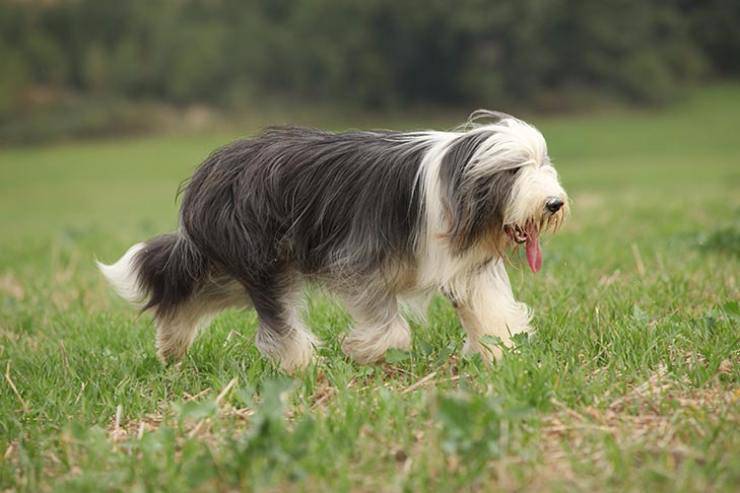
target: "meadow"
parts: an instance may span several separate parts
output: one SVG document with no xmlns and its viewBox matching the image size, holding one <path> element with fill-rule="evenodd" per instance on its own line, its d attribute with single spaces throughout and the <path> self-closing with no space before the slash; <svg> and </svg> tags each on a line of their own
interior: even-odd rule
<svg viewBox="0 0 740 493">
<path fill-rule="evenodd" d="M 533 276 L 518 255 L 509 270 L 517 296 L 534 308 L 536 333 L 520 338 L 493 367 L 460 355 L 464 335 L 448 302 L 435 299 L 426 322 L 413 322 L 414 350 L 388 353 L 385 364 L 360 366 L 343 357 L 338 340 L 351 322 L 342 307 L 319 291 L 311 293 L 306 314 L 309 325 L 325 342 L 314 365 L 300 375 L 283 376 L 252 347 L 257 322 L 252 312 L 227 312 L 199 337 L 183 363 L 164 368 L 155 357 L 151 319 L 134 311 L 112 293 L 94 267 L 94 258 L 112 262 L 132 243 L 176 227 L 176 188 L 211 150 L 235 137 L 237 132 L 92 141 L 0 150 L 0 445 L 0 491 L 638 491 L 736 491 L 740 480 L 740 299 L 737 282 L 740 268 L 740 85 L 720 85 L 698 91 L 679 104 L 659 110 L 611 110 L 596 114 L 530 118 L 548 138 L 551 155 L 572 198 L 572 216 L 561 232 L 544 243 L 544 270 Z M 394 121 L 308 121 L 317 126 L 415 128 L 455 126 L 466 114 Z M 262 121 L 244 123 L 244 133 L 253 132 Z"/>
</svg>

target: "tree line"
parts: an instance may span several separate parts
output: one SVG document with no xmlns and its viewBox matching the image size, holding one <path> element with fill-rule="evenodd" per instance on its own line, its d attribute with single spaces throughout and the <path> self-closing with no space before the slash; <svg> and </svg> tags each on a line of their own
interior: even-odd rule
<svg viewBox="0 0 740 493">
<path fill-rule="evenodd" d="M 13 113 L 31 88 L 49 88 L 87 95 L 108 95 L 134 100 L 155 100 L 178 104 L 201 103 L 230 106 L 268 97 L 379 107 L 395 105 L 512 102 L 556 106 L 574 95 L 600 94 L 641 103 L 661 102 L 672 97 L 683 85 L 707 76 L 735 76 L 740 70 L 740 5 L 736 0 L 599 0 L 361 0 L 79 0 L 35 1 L 1 0 L 0 9 L 0 114 Z"/>
</svg>

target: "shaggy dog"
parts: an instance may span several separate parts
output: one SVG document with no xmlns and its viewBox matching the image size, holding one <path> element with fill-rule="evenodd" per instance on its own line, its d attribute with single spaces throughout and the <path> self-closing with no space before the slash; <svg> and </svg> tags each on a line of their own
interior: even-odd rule
<svg viewBox="0 0 740 493">
<path fill-rule="evenodd" d="M 343 351 L 359 363 L 378 361 L 389 348 L 410 349 L 412 335 L 398 305 L 421 307 L 438 290 L 450 299 L 467 334 L 465 353 L 479 352 L 487 360 L 498 357 L 502 351 L 485 343 L 484 335 L 496 336 L 506 345 L 513 334 L 530 330 L 530 312 L 525 304 L 515 301 L 505 267 L 506 252 L 523 243 L 529 265 L 534 273 L 541 268 L 540 233 L 559 227 L 567 212 L 567 196 L 550 161 L 543 136 L 533 126 L 503 113 L 476 112 L 466 125 L 455 131 L 358 131 L 335 133 L 303 128 L 271 128 L 255 138 L 238 140 L 214 152 L 199 166 L 184 190 L 178 230 L 132 246 L 116 264 L 98 266 L 122 298 L 155 315 L 158 354 L 165 362 L 182 358 L 199 330 L 205 328 L 217 313 L 231 307 L 254 307 L 260 320 L 255 342 L 262 354 L 276 361 L 287 372 L 309 365 L 317 339 L 299 318 L 304 282 L 319 282 L 344 302 L 355 323 L 342 342 Z"/>
</svg>

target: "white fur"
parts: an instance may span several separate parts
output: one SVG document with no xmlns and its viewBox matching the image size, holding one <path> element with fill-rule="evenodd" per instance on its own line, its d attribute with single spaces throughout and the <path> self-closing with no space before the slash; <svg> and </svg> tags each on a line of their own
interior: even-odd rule
<svg viewBox="0 0 740 493">
<path fill-rule="evenodd" d="M 128 302 L 136 306 L 143 306 L 146 301 L 146 294 L 141 290 L 133 263 L 134 256 L 145 247 L 145 243 L 137 243 L 128 249 L 124 255 L 119 260 L 113 264 L 109 265 L 96 261 L 97 266 L 107 280 L 119 295 Z"/>
<path fill-rule="evenodd" d="M 526 166 L 520 171 L 520 175 L 515 182 L 513 187 L 510 201 L 505 214 L 505 222 L 524 225 L 529 218 L 539 219 L 543 210 L 542 204 L 549 198 L 556 197 L 566 202 L 568 198 L 559 182 L 556 170 L 547 161 L 543 164 L 538 166 Z"/>
<path fill-rule="evenodd" d="M 534 127 L 520 120 L 509 118 L 494 124 L 480 126 L 470 132 L 493 132 L 493 134 L 481 144 L 471 160 L 474 164 L 469 177 L 473 179 L 503 170 L 518 167 L 540 166 L 545 163 L 547 152 L 546 143 L 541 133 Z"/>
<path fill-rule="evenodd" d="M 525 304 L 515 300 L 503 261 L 498 260 L 468 279 L 467 283 L 457 288 L 458 303 L 457 310 L 468 337 L 464 349 L 465 353 L 477 352 L 487 358 L 500 356 L 500 349 L 489 344 L 481 343 L 481 337 L 492 336 L 500 338 L 504 345 L 509 346 L 512 335 L 531 330 L 529 324 L 531 317 L 531 312 Z"/>
<path fill-rule="evenodd" d="M 175 361 L 183 357 L 199 332 L 208 327 L 217 314 L 228 308 L 245 308 L 249 306 L 248 299 L 242 286 L 234 281 L 219 282 L 214 281 L 197 292 L 173 314 L 155 317 L 157 332 L 156 338 L 158 355 L 163 362 Z"/>
<path fill-rule="evenodd" d="M 342 348 L 345 353 L 359 363 L 369 363 L 382 360 L 385 354 L 389 349 L 393 348 L 407 351 L 411 349 L 411 336 L 408 324 L 403 318 L 398 317 L 384 324 L 357 326 L 342 340 Z"/>
<path fill-rule="evenodd" d="M 192 343 L 199 331 L 208 326 L 215 316 L 215 312 L 211 312 L 195 303 L 189 303 L 187 307 L 180 308 L 174 316 L 165 318 L 157 317 L 155 323 L 157 328 L 156 337 L 157 354 L 162 362 L 176 361 L 183 357 Z"/>
<path fill-rule="evenodd" d="M 424 157 L 420 167 L 418 183 L 424 199 L 426 213 L 424 226 L 420 232 L 421 236 L 419 243 L 417 284 L 419 289 L 443 287 L 467 269 L 458 259 L 454 258 L 444 237 L 449 225 L 445 221 L 440 178 L 440 167 L 445 153 L 459 133 L 431 133 L 426 137 L 435 143 Z"/>
<path fill-rule="evenodd" d="M 303 322 L 301 314 L 303 307 L 302 302 L 303 290 L 302 283 L 297 283 L 289 294 L 286 303 L 288 310 L 285 327 L 287 331 L 285 334 L 279 334 L 273 330 L 264 330 L 261 326 L 258 330 L 255 341 L 257 347 L 263 355 L 277 362 L 284 371 L 291 373 L 306 367 L 311 363 L 315 347 L 320 346 L 320 341 Z"/>
<path fill-rule="evenodd" d="M 257 347 L 263 355 L 279 363 L 281 369 L 289 373 L 305 368 L 311 363 L 315 347 L 319 345 L 319 340 L 302 324 L 291 326 L 289 332 L 282 336 L 278 336 L 274 332 L 266 331 L 258 331 L 255 342 Z"/>
</svg>

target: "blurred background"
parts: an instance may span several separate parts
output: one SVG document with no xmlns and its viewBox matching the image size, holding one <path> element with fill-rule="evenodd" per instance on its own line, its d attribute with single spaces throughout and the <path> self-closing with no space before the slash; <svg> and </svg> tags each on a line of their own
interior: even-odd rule
<svg viewBox="0 0 740 493">
<path fill-rule="evenodd" d="M 740 331 L 740 0 L 0 0 L 0 370 L 0 491 L 214 491 L 225 488 L 276 491 L 396 491 L 738 491 L 740 472 Z M 176 190 L 213 149 L 270 124 L 299 124 L 339 131 L 349 128 L 450 129 L 479 107 L 520 115 L 541 130 L 572 204 L 572 215 L 559 234 L 545 237 L 543 271 L 533 277 L 521 251 L 513 253 L 508 271 L 517 297 L 534 308 L 536 333 L 490 371 L 458 356 L 464 341 L 453 306 L 438 297 L 424 323 L 414 324 L 414 351 L 376 367 L 357 367 L 345 359 L 338 343 L 351 321 L 340 305 L 316 292 L 308 300 L 307 323 L 324 342 L 316 368 L 297 380 L 288 423 L 280 422 L 283 386 L 267 397 L 264 414 L 220 414 L 234 406 L 253 405 L 252 393 L 274 374 L 252 343 L 258 325 L 255 313 L 224 313 L 197 341 L 187 360 L 164 371 L 154 354 L 152 317 L 138 315 L 107 286 L 92 260 L 115 261 L 130 245 L 178 227 Z M 185 418 L 198 424 L 187 432 Z"/>
<path fill-rule="evenodd" d="M 335 126 L 390 121 L 390 115 L 418 115 L 404 120 L 458 122 L 473 109 L 483 107 L 530 113 L 581 112 L 626 105 L 641 107 L 663 106 L 682 100 L 691 88 L 738 76 L 740 69 L 740 4 L 737 0 L 606 0 L 457 0 L 364 0 L 360 3 L 334 0 L 0 0 L 0 145 L 28 144 L 71 138 L 226 128 L 249 129 L 264 122 L 289 121 L 313 124 L 335 122 Z"/>
</svg>

